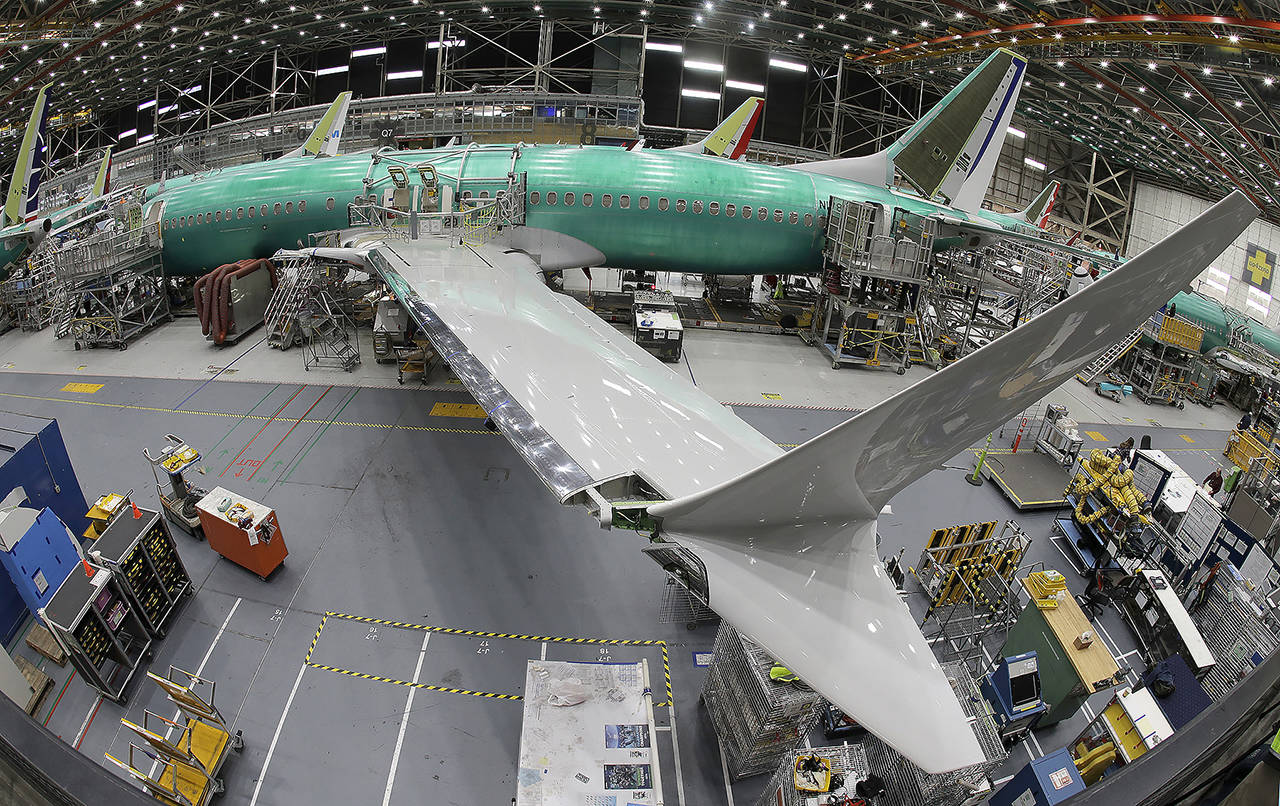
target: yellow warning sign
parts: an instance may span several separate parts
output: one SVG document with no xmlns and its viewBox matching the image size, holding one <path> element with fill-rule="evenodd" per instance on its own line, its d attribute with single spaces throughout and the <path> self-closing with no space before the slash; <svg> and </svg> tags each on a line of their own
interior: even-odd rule
<svg viewBox="0 0 1280 806">
<path fill-rule="evenodd" d="M 1095 441 L 1099 442 L 1103 442 L 1107 441 L 1105 437 L 1100 432 L 1094 431 L 1086 431 L 1085 433 L 1091 438 Z"/>
<path fill-rule="evenodd" d="M 782 395 L 775 393 L 761 393 L 763 398 L 770 400 L 782 400 Z"/>
<path fill-rule="evenodd" d="M 1178 434 L 1182 439 L 1189 444 L 1194 444 L 1195 440 L 1187 435 L 1183 434 Z"/>
<path fill-rule="evenodd" d="M 488 415 L 481 406 L 473 403 L 458 403 L 438 402 L 433 405 L 429 416 L 459 417 L 470 418 L 484 418 Z"/>
<path fill-rule="evenodd" d="M 68 382 L 60 391 L 77 393 L 92 394 L 103 388 L 103 384 L 97 384 L 73 382 Z"/>
</svg>

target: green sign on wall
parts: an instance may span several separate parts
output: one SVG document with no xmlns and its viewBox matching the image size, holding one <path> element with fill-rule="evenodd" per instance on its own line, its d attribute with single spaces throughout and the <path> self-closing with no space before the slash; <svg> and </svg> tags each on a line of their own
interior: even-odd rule
<svg viewBox="0 0 1280 806">
<path fill-rule="evenodd" d="M 1242 277 L 1249 284 L 1269 294 L 1271 289 L 1273 272 L 1276 266 L 1277 257 L 1275 253 L 1249 242 L 1247 249 L 1247 258 Z"/>
</svg>

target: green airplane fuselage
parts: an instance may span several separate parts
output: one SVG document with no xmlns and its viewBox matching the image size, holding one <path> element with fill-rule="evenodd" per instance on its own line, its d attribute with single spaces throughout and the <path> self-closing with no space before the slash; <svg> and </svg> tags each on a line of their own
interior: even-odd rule
<svg viewBox="0 0 1280 806">
<path fill-rule="evenodd" d="M 506 189 L 508 172 L 526 175 L 526 225 L 575 237 L 604 253 L 607 266 L 630 269 L 733 274 L 815 273 L 821 269 L 822 232 L 818 217 L 831 196 L 881 204 L 891 213 L 896 208 L 921 217 L 941 213 L 960 219 L 971 218 L 956 209 L 878 187 L 801 171 L 672 151 L 569 146 L 524 146 L 513 164 L 511 148 L 491 147 L 394 152 L 385 155 L 361 154 L 325 158 L 297 157 L 232 167 L 196 177 L 186 177 L 148 188 L 146 199 L 163 199 L 163 262 L 170 275 L 199 275 L 223 264 L 308 244 L 307 234 L 349 227 L 347 205 L 365 193 L 365 180 L 376 181 L 379 197 L 389 187 L 387 165 L 433 162 L 443 185 L 455 185 L 460 167 L 465 189 L 478 197 Z M 410 168 L 407 175 L 415 185 L 419 176 Z"/>
</svg>

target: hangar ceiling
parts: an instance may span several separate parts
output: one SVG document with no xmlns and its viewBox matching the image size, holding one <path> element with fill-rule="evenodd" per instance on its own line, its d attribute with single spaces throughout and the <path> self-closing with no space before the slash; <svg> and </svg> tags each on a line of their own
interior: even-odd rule
<svg viewBox="0 0 1280 806">
<path fill-rule="evenodd" d="M 335 47 L 360 48 L 411 34 L 439 42 L 468 37 L 503 55 L 497 67 L 511 76 L 533 73 L 530 57 L 502 39 L 518 26 L 535 34 L 546 20 L 579 32 L 584 49 L 596 38 L 619 32 L 656 41 L 739 46 L 809 62 L 811 87 L 802 145 L 843 154 L 868 150 L 896 130 L 996 47 L 1013 47 L 1033 60 L 1014 125 L 1100 152 L 1111 164 L 1126 166 L 1167 184 L 1214 197 L 1238 186 L 1263 206 L 1280 194 L 1280 124 L 1272 108 L 1280 96 L 1280 22 L 1256 0 L 1174 0 L 1151 2 L 1082 2 L 1075 0 L 855 0 L 848 3 L 811 0 L 476 0 L 361 0 L 334 2 L 303 0 L 24 0 L 5 4 L 0 53 L 0 154 L 9 153 L 39 84 L 55 84 L 55 125 L 87 147 L 115 139 L 113 112 L 172 94 L 176 116 L 189 104 L 200 111 L 187 125 L 197 126 L 313 101 L 307 89 L 317 67 L 316 54 Z M 250 87 L 217 96 L 206 80 L 213 69 L 242 72 Z M 271 79 L 249 69 L 269 62 Z"/>
</svg>

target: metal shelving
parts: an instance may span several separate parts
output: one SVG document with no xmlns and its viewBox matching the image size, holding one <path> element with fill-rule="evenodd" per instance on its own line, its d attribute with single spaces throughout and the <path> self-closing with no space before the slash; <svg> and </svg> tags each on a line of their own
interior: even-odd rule
<svg viewBox="0 0 1280 806">
<path fill-rule="evenodd" d="M 183 596 L 193 593 L 191 579 L 182 562 L 166 522 L 157 512 L 139 508 L 142 518 L 133 518 L 128 511 L 116 518 L 92 547 L 93 558 L 114 572 L 116 581 L 151 636 L 157 638 L 164 636 L 166 623 L 181 602 Z"/>
</svg>

